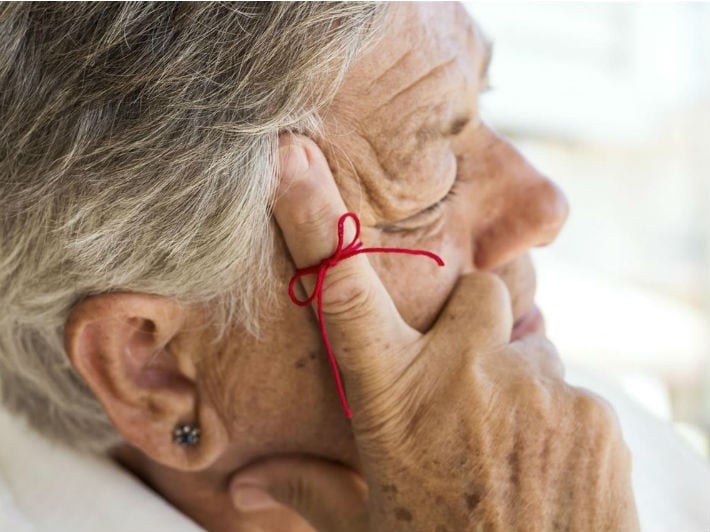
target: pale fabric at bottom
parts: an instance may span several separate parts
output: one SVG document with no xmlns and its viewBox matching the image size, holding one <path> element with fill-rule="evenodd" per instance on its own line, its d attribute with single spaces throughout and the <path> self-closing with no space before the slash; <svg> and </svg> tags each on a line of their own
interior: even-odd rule
<svg viewBox="0 0 710 532">
<path fill-rule="evenodd" d="M 108 460 L 79 454 L 48 442 L 27 428 L 23 423 L 0 410 L 0 531 L 105 532 L 117 531 L 144 532 L 166 531 L 175 532 L 195 532 L 201 529 L 134 478 Z M 633 482 L 642 528 L 646 532 L 710 532 L 710 466 L 692 452 L 675 434 L 669 425 L 653 417 L 630 399 L 615 385 L 604 378 L 579 369 L 567 368 L 567 379 L 570 383 L 588 388 L 607 398 L 616 408 L 625 436 L 634 458 Z"/>
<path fill-rule="evenodd" d="M 107 459 L 78 453 L 48 441 L 29 429 L 25 423 L 0 410 L 0 532 L 46 531 L 51 532 L 147 532 L 163 531 L 178 532 L 197 532 L 203 530 L 132 476 Z"/>
</svg>

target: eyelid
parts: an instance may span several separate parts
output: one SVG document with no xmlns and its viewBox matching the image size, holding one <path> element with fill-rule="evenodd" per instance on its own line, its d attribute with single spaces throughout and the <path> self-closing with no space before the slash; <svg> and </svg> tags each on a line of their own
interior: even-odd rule
<svg viewBox="0 0 710 532">
<path fill-rule="evenodd" d="M 457 188 L 461 180 L 457 171 L 452 185 L 444 196 L 435 203 L 407 218 L 393 223 L 381 226 L 382 230 L 393 233 L 400 232 L 413 231 L 422 228 L 425 216 L 430 216 L 436 212 L 454 196 L 456 196 Z M 411 224 L 413 227 L 406 227 Z"/>
<path fill-rule="evenodd" d="M 448 199 L 455 195 L 456 189 L 459 179 L 457 178 L 452 185 L 448 192 L 440 200 L 421 211 L 414 216 L 414 217 L 428 214 L 435 211 L 443 205 L 445 204 Z"/>
<path fill-rule="evenodd" d="M 456 177 L 451 187 L 445 196 L 441 198 L 438 202 L 426 208 L 422 213 L 427 213 L 435 210 L 442 206 L 456 194 L 458 185 L 460 184 L 460 179 L 457 171 Z"/>
<path fill-rule="evenodd" d="M 406 220 L 410 220 L 429 213 L 435 210 L 442 205 L 455 194 L 457 187 L 461 180 L 460 169 L 460 156 L 454 156 L 455 164 L 454 178 L 447 192 L 436 202 L 415 214 Z M 467 119 L 467 123 L 471 122 Z"/>
</svg>

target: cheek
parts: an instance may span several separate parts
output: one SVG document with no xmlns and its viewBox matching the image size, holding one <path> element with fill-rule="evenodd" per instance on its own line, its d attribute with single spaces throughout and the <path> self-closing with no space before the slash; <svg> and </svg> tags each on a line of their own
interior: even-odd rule
<svg viewBox="0 0 710 532">
<path fill-rule="evenodd" d="M 308 309 L 283 304 L 279 318 L 264 323 L 259 340 L 242 331 L 235 331 L 225 342 L 223 347 L 203 363 L 204 391 L 215 405 L 230 436 L 231 446 L 229 453 L 230 467 L 237 468 L 261 457 L 274 454 L 309 453 L 353 464 L 356 459 L 348 422 L 342 411 L 319 335 Z"/>
<path fill-rule="evenodd" d="M 382 246 L 403 247 L 428 250 L 438 254 L 445 261 L 445 267 L 440 267 L 427 257 L 392 254 L 371 255 L 370 260 L 391 296 L 402 317 L 414 328 L 422 332 L 428 330 L 434 323 L 461 274 L 470 269 L 472 253 L 472 240 L 469 232 L 464 229 L 468 225 L 452 217 L 446 223 L 438 237 L 419 242 L 383 242 Z"/>
</svg>

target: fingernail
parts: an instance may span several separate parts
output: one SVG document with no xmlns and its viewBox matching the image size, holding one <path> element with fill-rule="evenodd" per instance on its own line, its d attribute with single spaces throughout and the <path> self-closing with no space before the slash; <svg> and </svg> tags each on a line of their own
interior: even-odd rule
<svg viewBox="0 0 710 532">
<path fill-rule="evenodd" d="M 265 491 L 259 487 L 248 485 L 243 485 L 234 487 L 233 497 L 233 501 L 235 505 L 239 510 L 248 512 L 270 508 L 276 506 L 277 502 Z"/>
<path fill-rule="evenodd" d="M 306 175 L 309 166 L 309 162 L 304 147 L 299 143 L 294 141 L 279 148 L 280 168 L 282 178 L 286 177 L 289 181 L 293 181 Z"/>
</svg>

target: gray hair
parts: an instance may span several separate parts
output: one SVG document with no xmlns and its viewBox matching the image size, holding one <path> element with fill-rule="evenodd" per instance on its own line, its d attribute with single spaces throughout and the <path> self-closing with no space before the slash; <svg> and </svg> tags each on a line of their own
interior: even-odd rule
<svg viewBox="0 0 710 532">
<path fill-rule="evenodd" d="M 0 392 L 3 402 L 44 434 L 82 448 L 101 451 L 119 439 L 97 400 L 73 369 L 63 348 L 63 326 L 72 307 L 88 295 L 119 290 L 160 294 L 188 303 L 200 303 L 215 309 L 215 321 L 243 324 L 247 332 L 255 333 L 261 311 L 257 302 L 268 294 L 273 248 L 270 208 L 275 188 L 278 133 L 287 130 L 313 134 L 320 130 L 319 114 L 331 101 L 355 55 L 375 36 L 382 6 L 369 3 L 80 3 L 0 4 Z"/>
</svg>

